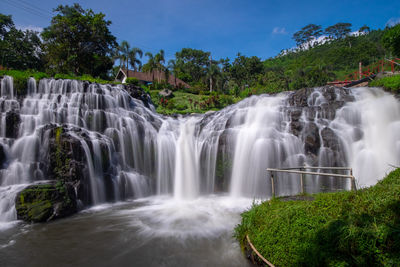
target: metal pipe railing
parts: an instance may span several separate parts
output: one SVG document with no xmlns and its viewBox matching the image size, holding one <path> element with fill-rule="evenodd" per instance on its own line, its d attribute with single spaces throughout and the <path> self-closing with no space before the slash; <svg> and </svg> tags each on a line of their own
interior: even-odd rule
<svg viewBox="0 0 400 267">
<path fill-rule="evenodd" d="M 322 167 L 306 166 L 302 166 L 304 167 L 286 168 L 279 169 L 271 168 L 266 168 L 268 169 L 266 170 L 271 172 L 271 192 L 273 197 L 275 197 L 275 184 L 273 172 L 280 172 L 289 173 L 300 174 L 301 188 L 301 193 L 304 193 L 304 181 L 305 175 L 313 175 L 333 177 L 340 178 L 344 178 L 351 179 L 351 190 L 357 191 L 356 187 L 355 178 L 352 172 L 352 168 L 348 167 Z M 338 170 L 346 170 L 350 172 L 350 174 L 348 175 L 343 174 L 327 173 L 319 172 L 301 171 L 304 169 L 311 169 Z"/>
</svg>

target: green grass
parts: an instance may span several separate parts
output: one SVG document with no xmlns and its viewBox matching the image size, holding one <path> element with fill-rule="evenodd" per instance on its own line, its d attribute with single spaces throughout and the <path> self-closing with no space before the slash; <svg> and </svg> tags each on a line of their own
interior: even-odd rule
<svg viewBox="0 0 400 267">
<path fill-rule="evenodd" d="M 257 249 L 264 257 L 277 266 L 400 266 L 400 169 L 397 169 L 376 185 L 372 187 L 353 192 L 322 193 L 314 195 L 314 201 L 283 201 L 276 199 L 254 206 L 248 211 L 242 214 L 242 222 L 235 230 L 235 235 L 243 247 L 246 234 L 248 235 Z"/>
<path fill-rule="evenodd" d="M 375 80 L 369 83 L 369 86 L 378 87 L 383 87 L 386 89 L 396 93 L 400 92 L 400 75 L 393 75 L 395 76 L 384 77 L 380 79 Z"/>
<path fill-rule="evenodd" d="M 235 97 L 228 95 L 201 95 L 180 91 L 174 91 L 174 97 L 168 100 L 166 104 L 161 104 L 161 98 L 159 95 L 160 90 L 149 90 L 150 95 L 153 102 L 156 106 L 156 111 L 161 114 L 171 115 L 172 114 L 181 114 L 200 113 L 204 113 L 211 110 L 215 111 L 237 102 L 242 99 L 239 97 Z M 207 105 L 205 103 L 211 99 L 215 99 L 218 98 L 217 104 L 213 102 Z"/>
</svg>

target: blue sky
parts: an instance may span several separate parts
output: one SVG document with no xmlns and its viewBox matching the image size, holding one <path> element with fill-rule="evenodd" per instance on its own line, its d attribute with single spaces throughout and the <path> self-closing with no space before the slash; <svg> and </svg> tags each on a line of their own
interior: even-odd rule
<svg viewBox="0 0 400 267">
<path fill-rule="evenodd" d="M 112 21 L 111 32 L 117 37 L 118 41 L 127 40 L 131 45 L 155 53 L 164 48 L 168 60 L 173 57 L 175 52 L 185 47 L 200 49 L 211 52 L 213 57 L 217 59 L 228 57 L 233 59 L 239 51 L 248 56 L 257 56 L 264 59 L 277 55 L 281 50 L 293 47 L 295 44 L 291 37 L 293 33 L 310 23 L 319 24 L 324 28 L 339 22 L 349 22 L 353 24 L 353 30 L 358 30 L 364 23 L 373 29 L 384 28 L 387 23 L 400 22 L 400 1 L 345 1 L 337 0 L 333 1 L 317 0 L 308 1 L 244 0 L 100 0 L 75 1 L 27 0 L 0 0 L 0 13 L 11 14 L 16 25 L 23 28 L 43 28 L 49 25 L 53 9 L 59 4 L 72 4 L 77 1 L 85 8 L 90 8 L 97 12 L 102 12 L 106 14 L 106 18 Z"/>
</svg>

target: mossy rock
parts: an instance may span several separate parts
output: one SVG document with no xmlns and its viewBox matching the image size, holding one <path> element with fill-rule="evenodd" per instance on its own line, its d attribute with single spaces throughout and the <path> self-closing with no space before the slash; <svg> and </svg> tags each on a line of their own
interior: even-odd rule
<svg viewBox="0 0 400 267">
<path fill-rule="evenodd" d="M 71 215 L 77 212 L 76 196 L 73 187 L 70 185 L 58 182 L 55 184 L 49 184 L 33 185 L 26 188 L 24 190 L 17 194 L 15 204 L 18 219 L 30 222 L 45 222 Z"/>
</svg>

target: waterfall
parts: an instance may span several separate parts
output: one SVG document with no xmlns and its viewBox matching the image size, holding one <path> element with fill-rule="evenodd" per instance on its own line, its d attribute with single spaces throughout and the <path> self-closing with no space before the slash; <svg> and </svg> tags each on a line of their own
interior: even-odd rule
<svg viewBox="0 0 400 267">
<path fill-rule="evenodd" d="M 203 195 L 226 193 L 232 197 L 267 198 L 271 196 L 271 187 L 266 168 L 292 167 L 307 164 L 315 166 L 352 166 L 359 186 L 368 186 L 375 183 L 390 170 L 389 164 L 398 165 L 400 160 L 400 104 L 394 96 L 377 88 L 342 89 L 325 87 L 272 95 L 253 96 L 220 111 L 174 118 L 157 114 L 152 106 L 148 107 L 140 100 L 133 98 L 122 85 L 102 85 L 72 80 L 43 79 L 38 82 L 31 78 L 27 81 L 27 94 L 16 97 L 12 77 L 4 76 L 1 81 L 0 115 L 0 221 L 16 220 L 14 201 L 16 194 L 29 184 L 55 179 L 50 164 L 56 145 L 62 145 L 77 157 L 70 163 L 80 180 L 78 184 L 85 187 L 77 192 L 78 200 L 88 206 L 110 201 L 116 201 L 153 195 L 170 195 L 178 201 L 190 200 Z M 316 192 L 322 189 L 337 190 L 349 188 L 349 182 L 317 177 L 306 177 L 307 192 Z M 299 179 L 294 175 L 277 175 L 276 194 L 283 195 L 299 193 Z"/>
</svg>

